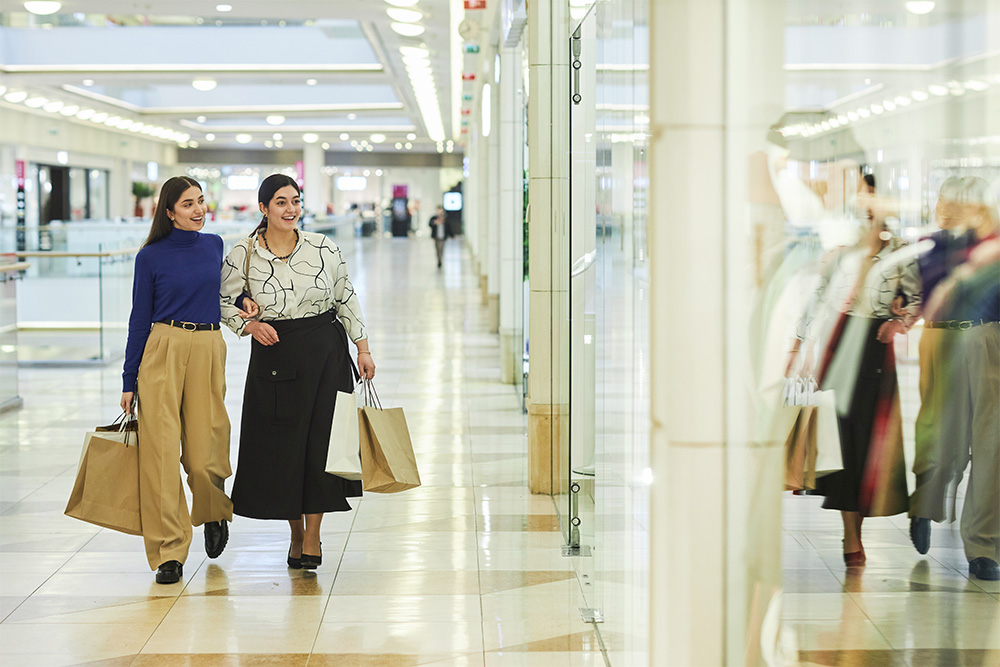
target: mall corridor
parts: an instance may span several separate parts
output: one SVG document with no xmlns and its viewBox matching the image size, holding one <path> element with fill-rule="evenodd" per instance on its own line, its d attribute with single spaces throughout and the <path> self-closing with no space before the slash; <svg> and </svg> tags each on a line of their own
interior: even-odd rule
<svg viewBox="0 0 1000 667">
<path fill-rule="evenodd" d="M 604 665 L 593 627 L 580 620 L 581 590 L 572 559 L 560 556 L 562 540 L 552 498 L 528 493 L 525 421 L 515 387 L 498 383 L 497 337 L 489 333 L 468 254 L 457 240 L 447 245 L 444 269 L 438 272 L 430 239 L 366 241 L 348 262 L 365 311 L 377 370 L 376 385 L 385 404 L 405 408 L 424 486 L 396 495 L 366 495 L 350 513 L 328 515 L 323 525 L 324 564 L 314 572 L 286 569 L 288 524 L 235 518 L 228 547 L 216 561 L 206 559 L 199 528 L 180 584 L 157 585 L 145 561 L 141 538 L 104 530 L 62 515 L 74 478 L 84 432 L 116 418 L 121 369 L 115 363 L 100 370 L 24 369 L 20 377 L 24 408 L 0 415 L 0 592 L 0 661 L 5 667 L 55 665 L 304 665 L 369 666 L 450 665 Z M 250 343 L 228 333 L 227 405 L 234 426 L 232 460 L 236 468 L 239 414 Z"/>
</svg>

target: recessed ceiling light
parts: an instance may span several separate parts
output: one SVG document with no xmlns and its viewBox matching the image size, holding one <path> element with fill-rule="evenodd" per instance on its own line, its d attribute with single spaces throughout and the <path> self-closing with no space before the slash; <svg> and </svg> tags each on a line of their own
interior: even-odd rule
<svg viewBox="0 0 1000 667">
<path fill-rule="evenodd" d="M 329 150 L 331 146 L 328 142 L 325 142 L 321 145 L 324 150 Z"/>
<path fill-rule="evenodd" d="M 47 104 L 49 100 L 46 98 L 37 96 L 26 100 L 25 105 L 31 108 L 39 108 Z"/>
<path fill-rule="evenodd" d="M 81 120 L 88 120 L 96 113 L 94 109 L 84 108 L 76 113 L 76 117 Z"/>
<path fill-rule="evenodd" d="M 283 142 L 280 140 L 275 140 L 274 142 L 274 146 L 278 148 L 284 147 L 283 146 Z"/>
<path fill-rule="evenodd" d="M 80 109 L 79 105 L 66 105 L 61 108 L 59 112 L 60 114 L 68 117 L 71 116 L 75 116 Z"/>
<path fill-rule="evenodd" d="M 212 79 L 196 79 L 192 81 L 192 86 L 197 90 L 205 92 L 213 90 L 217 86 L 217 82 Z"/>
<path fill-rule="evenodd" d="M 279 133 L 275 133 L 272 135 L 272 139 L 277 141 L 278 140 L 282 140 L 283 138 L 283 134 Z"/>
<path fill-rule="evenodd" d="M 30 13 L 38 15 L 49 15 L 54 14 L 60 10 L 62 6 L 61 2 L 51 1 L 28 1 L 23 3 L 24 8 Z"/>
<path fill-rule="evenodd" d="M 412 7 L 418 4 L 419 0 L 386 0 L 387 3 L 393 6 L 398 7 Z"/>
<path fill-rule="evenodd" d="M 948 88 L 945 86 L 937 84 L 933 84 L 928 87 L 929 92 L 936 96 L 943 96 L 948 94 Z"/>
<path fill-rule="evenodd" d="M 404 147 L 408 150 L 412 149 L 412 143 L 408 142 L 404 144 Z"/>
<path fill-rule="evenodd" d="M 304 143 L 311 144 L 316 143 L 319 139 L 318 135 L 314 133 L 307 133 L 302 135 L 302 139 Z"/>
<path fill-rule="evenodd" d="M 311 78 L 306 80 L 306 85 L 310 86 L 314 86 L 318 83 L 317 79 Z"/>
<path fill-rule="evenodd" d="M 383 143 L 386 139 L 386 135 L 381 133 L 375 133 L 370 135 L 369 139 L 374 143 Z"/>
<path fill-rule="evenodd" d="M 351 113 L 347 115 L 347 119 L 352 121 L 356 119 L 357 117 L 358 116 L 354 113 Z"/>
<path fill-rule="evenodd" d="M 82 85 L 89 87 L 93 86 L 95 83 L 93 79 L 85 79 L 82 81 Z"/>
<path fill-rule="evenodd" d="M 273 125 L 282 125 L 285 121 L 285 117 L 281 115 L 268 115 L 265 120 L 268 124 Z"/>
<path fill-rule="evenodd" d="M 28 93 L 24 91 L 11 91 L 4 96 L 4 99 L 12 103 L 19 103 L 23 101 L 28 98 Z"/>
<path fill-rule="evenodd" d="M 935 1 L 925 0 L 913 0 L 905 3 L 905 6 L 908 11 L 914 14 L 921 15 L 927 14 L 934 10 L 936 5 Z"/>
<path fill-rule="evenodd" d="M 238 143 L 245 144 L 252 142 L 252 136 L 249 134 L 237 134 L 235 138 Z"/>
<path fill-rule="evenodd" d="M 407 46 L 403 46 L 398 49 L 403 56 L 412 56 L 426 58 L 430 55 L 428 49 L 421 47 Z"/>
<path fill-rule="evenodd" d="M 209 133 L 204 136 L 205 140 L 210 142 L 215 140 L 216 137 L 214 133 Z"/>
<path fill-rule="evenodd" d="M 274 145 L 272 141 L 270 140 L 266 140 L 264 143 L 265 147 L 271 148 Z"/>
<path fill-rule="evenodd" d="M 338 138 L 342 141 L 346 141 L 350 139 L 350 135 L 347 133 L 341 133 Z"/>
<path fill-rule="evenodd" d="M 100 124 L 104 122 L 108 118 L 109 114 L 105 112 L 98 112 L 91 116 L 90 119 L 92 122 Z"/>
<path fill-rule="evenodd" d="M 911 96 L 915 101 L 920 102 L 928 100 L 928 93 L 924 91 L 919 90 L 915 90 L 911 92 Z"/>
<path fill-rule="evenodd" d="M 400 8 L 390 8 L 385 11 L 391 20 L 407 23 L 414 23 L 419 21 L 423 18 L 423 14 L 416 10 Z"/>
<path fill-rule="evenodd" d="M 408 37 L 416 37 L 421 35 L 425 32 L 425 28 L 421 25 L 409 23 L 394 22 L 390 24 L 391 29 L 398 34 Z"/>
<path fill-rule="evenodd" d="M 411 132 L 406 135 L 407 140 L 412 141 L 416 140 L 417 136 L 416 134 Z"/>
<path fill-rule="evenodd" d="M 48 103 L 43 106 L 43 110 L 50 113 L 54 113 L 58 112 L 63 108 L 64 104 L 63 102 L 56 100 Z"/>
<path fill-rule="evenodd" d="M 232 10 L 232 5 L 228 4 L 220 4 L 216 5 L 216 11 L 221 12 L 228 12 Z"/>
<path fill-rule="evenodd" d="M 203 115 L 199 115 L 198 117 L 197 115 L 196 121 L 199 123 L 204 123 L 207 121 L 207 117 Z"/>
</svg>

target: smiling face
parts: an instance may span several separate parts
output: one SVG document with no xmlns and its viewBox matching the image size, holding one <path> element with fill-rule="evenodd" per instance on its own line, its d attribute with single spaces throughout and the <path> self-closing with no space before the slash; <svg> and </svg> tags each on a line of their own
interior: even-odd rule
<svg viewBox="0 0 1000 667">
<path fill-rule="evenodd" d="M 191 186 L 183 192 L 171 210 L 166 211 L 175 228 L 189 231 L 200 231 L 204 225 L 207 209 L 201 189 L 195 186 Z"/>
<path fill-rule="evenodd" d="M 301 203 L 301 197 L 299 192 L 293 185 L 287 185 L 276 191 L 268 205 L 259 204 L 261 212 L 267 216 L 268 226 L 277 230 L 290 232 L 294 228 L 302 212 Z"/>
</svg>

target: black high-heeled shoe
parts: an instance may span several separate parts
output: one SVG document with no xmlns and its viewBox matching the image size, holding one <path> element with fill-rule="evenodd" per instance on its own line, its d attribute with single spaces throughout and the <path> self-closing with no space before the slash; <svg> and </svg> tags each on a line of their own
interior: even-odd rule
<svg viewBox="0 0 1000 667">
<path fill-rule="evenodd" d="M 294 569 L 302 569 L 302 565 L 301 558 L 294 558 L 290 555 L 291 551 L 291 546 L 287 558 L 287 564 L 289 568 Z"/>
<path fill-rule="evenodd" d="M 322 554 L 318 555 L 311 555 L 303 552 L 300 560 L 302 569 L 315 569 L 322 564 Z"/>
</svg>

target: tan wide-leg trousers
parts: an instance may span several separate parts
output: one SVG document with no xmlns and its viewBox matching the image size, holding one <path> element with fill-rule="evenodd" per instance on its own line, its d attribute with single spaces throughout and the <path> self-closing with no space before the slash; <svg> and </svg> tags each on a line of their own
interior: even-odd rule
<svg viewBox="0 0 1000 667">
<path fill-rule="evenodd" d="M 208 522 L 232 519 L 232 503 L 224 491 L 224 480 L 232 474 L 229 460 L 230 424 L 224 403 L 226 347 L 220 331 L 190 331 L 158 323 L 153 326 L 145 347 L 138 376 L 139 426 L 140 507 L 146 555 L 152 569 L 169 560 L 185 562 L 192 539 L 192 527 Z M 183 466 L 194 499 L 190 515 L 177 465 L 178 459 Z"/>
<path fill-rule="evenodd" d="M 943 421 L 944 428 L 956 434 L 960 441 L 971 451 L 971 464 L 961 521 L 961 533 L 968 561 L 983 556 L 1000 562 L 1000 324 L 992 323 L 965 330 L 956 358 L 955 379 L 952 396 L 948 400 L 948 413 Z"/>
</svg>

